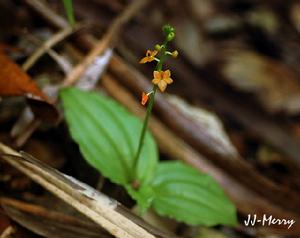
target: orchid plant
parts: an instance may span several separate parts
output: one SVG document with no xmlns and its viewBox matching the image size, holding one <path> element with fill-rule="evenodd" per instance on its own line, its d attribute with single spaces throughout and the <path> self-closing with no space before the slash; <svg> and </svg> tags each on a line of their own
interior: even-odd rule
<svg viewBox="0 0 300 238">
<path fill-rule="evenodd" d="M 167 24 L 163 29 L 165 39 L 162 44 L 154 46 L 154 50 L 147 50 L 146 56 L 141 59 L 139 63 L 147 63 L 156 62 L 152 81 L 153 87 L 150 92 L 142 92 L 141 104 L 148 107 L 143 122 L 131 114 L 122 106 L 108 97 L 96 92 L 88 92 L 73 88 L 63 89 L 60 93 L 64 109 L 66 121 L 69 127 L 72 138 L 78 143 L 81 153 L 88 163 L 113 182 L 124 187 L 130 196 L 135 200 L 142 213 L 151 207 L 159 214 L 193 225 L 201 224 L 210 226 L 220 224 L 235 225 L 237 221 L 236 214 L 236 208 L 213 178 L 179 161 L 159 161 L 157 145 L 148 128 L 148 123 L 154 103 L 156 92 L 164 93 L 168 85 L 173 83 L 170 70 L 163 67 L 168 56 L 177 57 L 178 51 L 168 51 L 168 44 L 175 38 L 175 29 Z"/>
</svg>

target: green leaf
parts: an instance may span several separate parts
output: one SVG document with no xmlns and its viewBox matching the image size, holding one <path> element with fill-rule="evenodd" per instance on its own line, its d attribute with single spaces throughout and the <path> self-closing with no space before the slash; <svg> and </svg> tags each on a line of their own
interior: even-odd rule
<svg viewBox="0 0 300 238">
<path fill-rule="evenodd" d="M 237 220 L 235 207 L 225 195 L 220 186 L 216 183 L 212 177 L 201 173 L 193 168 L 179 162 L 170 161 L 168 162 L 161 162 L 159 165 L 152 184 L 155 195 L 153 202 L 153 207 L 159 214 L 173 218 L 191 225 L 197 225 L 201 224 L 210 226 L 219 224 L 232 225 L 236 224 Z"/>
<path fill-rule="evenodd" d="M 139 137 L 141 132 L 142 124 L 140 120 L 131 114 L 119 104 L 105 96 L 98 93 L 87 92 L 74 88 L 69 88 L 61 90 L 60 94 L 63 104 L 65 115 L 70 131 L 72 137 L 79 145 L 80 150 L 84 157 L 90 164 L 101 172 L 104 176 L 109 178 L 113 182 L 123 185 L 128 185 L 135 178 L 141 186 L 148 183 L 152 180 L 156 167 L 158 159 L 157 148 L 153 138 L 149 132 L 147 132 L 137 168 L 137 171 L 133 171 L 133 160 L 137 150 Z M 133 178 L 134 174 L 137 177 Z"/>
<path fill-rule="evenodd" d="M 63 0 L 64 7 L 67 15 L 68 20 L 72 27 L 73 25 L 74 27 L 75 21 L 75 20 L 73 8 L 72 0 Z"/>
</svg>

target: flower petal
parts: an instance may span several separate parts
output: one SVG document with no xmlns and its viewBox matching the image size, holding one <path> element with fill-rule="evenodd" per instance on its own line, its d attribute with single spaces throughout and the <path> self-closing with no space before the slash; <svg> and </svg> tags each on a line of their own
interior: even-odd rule
<svg viewBox="0 0 300 238">
<path fill-rule="evenodd" d="M 155 58 L 153 56 L 149 56 L 148 58 L 148 62 L 152 62 Z"/>
<path fill-rule="evenodd" d="M 150 57 L 151 56 L 153 52 L 151 50 L 147 50 L 146 53 L 146 57 Z"/>
<path fill-rule="evenodd" d="M 153 50 L 155 51 L 152 51 L 151 56 L 154 57 L 157 55 L 158 51 L 157 50 Z"/>
<path fill-rule="evenodd" d="M 167 71 L 163 71 L 163 75 L 162 75 L 164 79 L 166 78 L 170 78 L 171 74 L 171 71 L 169 70 L 165 70 Z"/>
<path fill-rule="evenodd" d="M 164 92 L 167 86 L 167 83 L 163 80 L 161 80 L 158 84 L 158 86 L 161 92 Z"/>
<path fill-rule="evenodd" d="M 163 80 L 168 84 L 174 83 L 173 82 L 172 78 L 168 77 L 170 78 L 164 78 Z"/>
<path fill-rule="evenodd" d="M 148 61 L 148 57 L 146 57 L 142 58 L 139 62 L 141 64 L 147 63 Z"/>
<path fill-rule="evenodd" d="M 152 80 L 152 82 L 155 86 L 156 85 L 161 81 L 161 79 L 155 78 Z"/>
<path fill-rule="evenodd" d="M 160 79 L 162 79 L 161 75 L 162 76 L 160 71 L 153 71 L 153 75 L 154 79 L 162 80 Z"/>
</svg>

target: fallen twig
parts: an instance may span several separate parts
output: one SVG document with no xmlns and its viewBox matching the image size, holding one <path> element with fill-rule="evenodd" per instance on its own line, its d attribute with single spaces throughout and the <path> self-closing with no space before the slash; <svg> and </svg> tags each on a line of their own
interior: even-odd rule
<svg viewBox="0 0 300 238">
<path fill-rule="evenodd" d="M 47 7 L 47 3 L 45 1 L 37 0 L 25 0 L 26 3 L 33 8 L 43 17 L 48 21 L 55 27 L 63 29 L 69 27 L 69 23 L 63 18 L 61 16 L 57 15 L 57 13 L 53 11 L 49 11 L 49 9 L 51 8 Z"/>
<path fill-rule="evenodd" d="M 22 68 L 24 71 L 28 71 L 42 55 L 50 49 L 59 42 L 66 38 L 69 35 L 73 33 L 79 29 L 81 27 L 78 25 L 73 28 L 69 26 L 61 30 L 55 34 L 41 45 L 24 63 L 22 66 Z"/>
</svg>

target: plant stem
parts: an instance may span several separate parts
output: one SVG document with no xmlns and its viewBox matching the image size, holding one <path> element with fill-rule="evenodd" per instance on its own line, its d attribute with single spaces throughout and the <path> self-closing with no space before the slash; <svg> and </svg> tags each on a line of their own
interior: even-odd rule
<svg viewBox="0 0 300 238">
<path fill-rule="evenodd" d="M 134 178 L 136 178 L 136 174 L 138 162 L 139 157 L 144 143 L 144 140 L 148 124 L 149 119 L 151 114 L 154 103 L 154 97 L 157 90 L 157 86 L 155 85 L 152 90 L 153 90 L 153 92 L 150 96 L 150 99 L 148 104 L 146 114 L 143 125 L 139 141 L 138 149 L 136 155 L 134 159 L 133 170 L 134 168 Z"/>
<path fill-rule="evenodd" d="M 72 0 L 63 0 L 64 7 L 66 12 L 69 23 L 73 28 L 75 24 L 75 19 L 74 15 L 73 4 Z"/>
<path fill-rule="evenodd" d="M 146 115 L 144 120 L 142 129 L 139 141 L 138 148 L 136 155 L 134 159 L 133 166 L 133 176 L 134 174 L 133 180 L 137 177 L 136 174 L 137 170 L 138 162 L 141 152 L 143 146 L 149 119 L 153 108 L 155 95 L 157 90 L 157 85 L 154 85 L 152 89 L 153 93 L 150 94 L 150 97 L 149 102 L 147 108 Z M 162 69 L 163 63 L 165 59 L 166 54 L 166 50 L 168 41 L 166 39 L 164 43 L 162 46 L 162 48 L 160 54 L 160 58 L 155 68 L 156 71 L 161 71 Z"/>
</svg>

